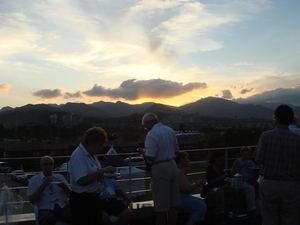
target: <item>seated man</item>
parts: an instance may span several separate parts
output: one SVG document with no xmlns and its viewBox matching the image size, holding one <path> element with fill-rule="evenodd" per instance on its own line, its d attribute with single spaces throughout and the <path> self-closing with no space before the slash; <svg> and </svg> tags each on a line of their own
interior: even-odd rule
<svg viewBox="0 0 300 225">
<path fill-rule="evenodd" d="M 41 157 L 40 166 L 43 172 L 35 176 L 30 179 L 27 191 L 27 196 L 29 196 L 29 200 L 32 205 L 37 205 L 39 209 L 39 225 L 54 225 L 58 221 L 67 223 L 71 223 L 71 213 L 69 204 L 66 202 L 65 198 L 68 197 L 71 191 L 63 175 L 57 174 L 52 173 L 54 166 L 54 161 L 52 157 L 48 156 Z"/>
<path fill-rule="evenodd" d="M 133 213 L 131 209 L 128 208 L 128 206 L 131 202 L 131 200 L 127 194 L 122 188 L 119 184 L 114 178 L 110 177 L 103 176 L 101 180 L 100 179 L 100 183 L 104 188 L 100 195 L 101 203 L 103 210 L 103 212 L 102 212 L 104 224 L 113 224 L 110 220 L 109 215 L 112 215 L 120 218 L 116 223 L 117 225 L 122 224 L 127 224 L 131 221 L 133 217 Z M 100 159 L 100 163 L 102 164 L 102 162 Z M 124 199 L 118 199 L 118 197 Z"/>
</svg>

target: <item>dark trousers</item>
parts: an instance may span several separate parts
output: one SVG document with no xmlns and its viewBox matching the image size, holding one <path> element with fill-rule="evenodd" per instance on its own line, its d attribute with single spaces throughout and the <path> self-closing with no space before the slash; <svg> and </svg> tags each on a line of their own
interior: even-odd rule
<svg viewBox="0 0 300 225">
<path fill-rule="evenodd" d="M 101 225 L 103 224 L 102 213 L 102 209 L 100 201 L 100 194 L 84 193 L 77 193 L 73 191 L 72 191 L 69 198 L 71 208 L 72 218 L 72 224 L 75 225 Z"/>
<path fill-rule="evenodd" d="M 50 210 L 44 209 L 39 210 L 39 215 L 38 219 L 39 221 L 39 225 L 54 225 L 56 221 L 59 221 L 71 224 L 72 220 L 71 215 L 70 205 L 67 205 L 63 208 L 62 208 L 57 204 L 55 204 L 54 210 Z"/>
</svg>

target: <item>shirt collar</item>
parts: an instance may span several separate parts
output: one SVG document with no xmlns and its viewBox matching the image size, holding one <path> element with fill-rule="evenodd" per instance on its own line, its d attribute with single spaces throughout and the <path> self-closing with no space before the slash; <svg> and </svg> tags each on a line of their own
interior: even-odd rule
<svg viewBox="0 0 300 225">
<path fill-rule="evenodd" d="M 42 172 L 40 176 L 40 177 L 42 181 L 45 177 L 44 173 Z M 52 172 L 52 177 L 56 177 L 57 176 L 53 173 Z"/>
<path fill-rule="evenodd" d="M 162 123 L 158 123 L 154 125 L 153 128 L 155 127 L 162 126 Z"/>
<path fill-rule="evenodd" d="M 79 146 L 81 150 L 85 155 L 90 155 L 88 151 L 86 149 L 82 143 L 81 142 Z"/>
<path fill-rule="evenodd" d="M 276 128 L 281 129 L 289 129 L 289 126 L 283 125 L 279 125 L 275 128 L 278 129 Z"/>
</svg>

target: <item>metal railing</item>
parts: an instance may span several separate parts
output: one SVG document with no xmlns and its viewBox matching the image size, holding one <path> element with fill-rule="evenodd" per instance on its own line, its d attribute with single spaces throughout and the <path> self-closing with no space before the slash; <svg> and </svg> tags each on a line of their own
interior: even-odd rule
<svg viewBox="0 0 300 225">
<path fill-rule="evenodd" d="M 189 155 L 194 154 L 204 153 L 201 157 L 197 156 L 198 160 L 194 160 L 190 156 L 190 164 L 199 164 L 206 163 L 207 158 L 199 159 L 204 156 L 208 156 L 210 152 L 215 150 L 224 151 L 225 161 L 225 171 L 228 171 L 229 162 L 234 160 L 240 156 L 239 151 L 242 146 L 236 147 L 212 148 L 202 149 L 198 149 L 180 150 L 185 151 L 189 153 Z M 129 182 L 129 191 L 127 191 L 130 195 L 130 196 L 136 193 L 141 192 L 151 192 L 150 188 L 147 188 L 139 190 L 132 190 L 131 182 L 143 180 L 149 182 L 151 178 L 147 172 L 145 177 L 133 177 L 131 171 L 131 165 L 128 166 L 123 166 L 117 167 L 118 169 L 123 168 L 129 168 L 129 179 L 118 179 L 118 182 Z M 22 157 L 18 158 L 0 158 L 0 161 L 7 161 L 9 162 L 15 160 L 29 160 L 33 161 L 40 160 L 41 157 Z M 96 155 L 100 157 L 113 156 L 120 157 L 124 158 L 127 157 L 131 158 L 137 155 L 137 153 L 122 153 L 118 154 L 109 154 L 111 155 L 102 154 Z M 19 192 L 21 190 L 27 190 L 27 186 L 13 186 L 9 189 Z M 68 162 L 71 156 L 51 156 L 55 159 L 60 158 L 66 159 L 66 162 Z M 188 173 L 189 176 L 196 175 L 201 175 L 205 174 L 205 171 L 199 171 L 197 172 Z M 53 171 L 56 173 L 66 173 L 67 181 L 70 182 L 69 177 L 67 170 L 65 171 Z M 1 173 L 5 176 L 4 184 L 10 176 L 10 173 Z M 146 171 L 145 164 L 140 166 L 134 166 Z M 42 171 L 32 171 L 33 172 L 39 173 Z M 249 146 L 254 150 L 255 146 Z M 24 203 L 30 203 L 26 199 Z M 25 199 L 27 198 L 23 197 Z"/>
</svg>

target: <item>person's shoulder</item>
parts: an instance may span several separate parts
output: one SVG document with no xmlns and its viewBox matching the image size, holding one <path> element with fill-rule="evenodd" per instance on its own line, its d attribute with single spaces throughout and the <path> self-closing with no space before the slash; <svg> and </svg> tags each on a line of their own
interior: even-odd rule
<svg viewBox="0 0 300 225">
<path fill-rule="evenodd" d="M 59 178 L 64 178 L 65 179 L 63 175 L 62 174 L 58 174 L 58 173 L 54 175 Z"/>
<path fill-rule="evenodd" d="M 71 159 L 69 160 L 71 160 L 77 157 L 83 157 L 81 156 L 85 155 L 86 150 L 85 149 L 83 145 L 81 144 L 72 152 L 71 157 Z"/>
<path fill-rule="evenodd" d="M 183 173 L 185 171 L 179 168 L 177 168 L 177 173 Z"/>
<path fill-rule="evenodd" d="M 265 131 L 261 134 L 261 138 L 265 137 L 266 136 L 274 135 L 275 131 L 275 129 L 270 130 Z"/>
<path fill-rule="evenodd" d="M 39 173 L 37 174 L 30 179 L 42 179 L 43 178 L 43 174 L 41 173 Z"/>
<path fill-rule="evenodd" d="M 295 131 L 297 130 L 291 131 L 291 137 L 292 135 L 295 139 L 300 141 L 300 128 L 299 130 Z"/>
<path fill-rule="evenodd" d="M 30 178 L 29 183 L 36 183 L 42 180 L 42 174 L 40 173 L 38 174 L 37 174 L 34 176 Z"/>
<path fill-rule="evenodd" d="M 165 129 L 169 131 L 175 132 L 172 128 L 166 125 L 162 125 L 161 123 L 161 126 Z"/>
</svg>

